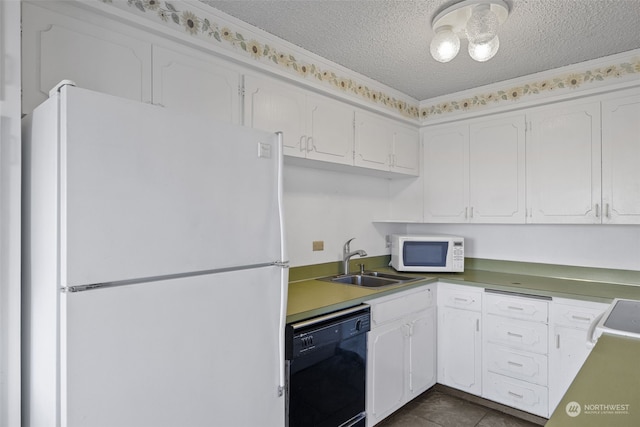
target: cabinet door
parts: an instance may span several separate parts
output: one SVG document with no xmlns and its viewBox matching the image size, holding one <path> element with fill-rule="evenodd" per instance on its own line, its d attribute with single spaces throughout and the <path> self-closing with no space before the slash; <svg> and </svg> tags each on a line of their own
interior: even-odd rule
<svg viewBox="0 0 640 427">
<path fill-rule="evenodd" d="M 609 306 L 609 304 L 583 301 L 558 299 L 554 298 L 552 305 L 551 318 L 554 325 L 550 336 L 549 347 L 549 414 L 553 412 L 582 366 L 591 350 L 587 345 L 591 338 L 587 335 L 590 327 Z"/>
<path fill-rule="evenodd" d="M 468 124 L 430 131 L 424 133 L 424 148 L 423 153 L 424 163 L 424 221 L 433 223 L 460 222 L 466 222 L 468 215 L 468 182 L 469 174 L 468 151 L 469 131 Z"/>
<path fill-rule="evenodd" d="M 115 22 L 103 21 L 109 28 L 94 25 L 83 19 L 81 10 L 77 9 L 72 10 L 77 17 L 66 16 L 25 2 L 22 6 L 23 31 L 22 38 L 22 50 L 23 112 L 28 113 L 49 97 L 49 91 L 62 80 L 67 79 L 74 81 L 80 87 L 117 96 L 145 102 L 151 101 L 151 44 L 146 41 L 125 35 L 132 32 L 130 28 L 122 27 Z"/>
<path fill-rule="evenodd" d="M 226 67 L 209 55 L 205 56 L 194 50 L 189 50 L 183 46 L 179 46 L 180 52 L 157 46 L 153 46 L 153 102 L 172 109 L 178 109 L 229 123 L 240 124 L 239 72 Z"/>
<path fill-rule="evenodd" d="M 583 329 L 575 329 L 562 326 L 555 326 L 553 335 L 555 343 L 550 350 L 550 370 L 549 374 L 550 382 L 550 406 L 549 411 L 551 414 L 560 401 L 567 390 L 588 356 L 591 350 L 587 348 L 587 331 Z"/>
<path fill-rule="evenodd" d="M 354 110 L 346 104 L 324 97 L 316 96 L 308 96 L 307 100 L 308 114 L 307 135 L 309 136 L 307 158 L 343 164 L 353 165 L 354 133 Z"/>
<path fill-rule="evenodd" d="M 405 373 L 406 367 L 405 342 L 410 328 L 402 321 L 391 323 L 371 331 L 368 336 L 367 385 L 367 425 L 372 426 L 393 412 L 405 403 L 406 377 Z"/>
<path fill-rule="evenodd" d="M 434 309 L 430 309 L 409 320 L 410 331 L 408 352 L 409 362 L 408 376 L 409 380 L 408 389 L 410 399 L 421 393 L 436 383 L 436 322 Z"/>
<path fill-rule="evenodd" d="M 486 223 L 525 223 L 525 119 L 523 115 L 513 117 L 508 117 L 492 120 L 485 120 L 470 124 L 469 157 L 469 216 L 471 222 Z"/>
<path fill-rule="evenodd" d="M 544 107 L 529 116 L 531 129 L 527 143 L 527 196 L 529 213 L 528 222 L 539 223 L 599 223 L 601 206 L 601 146 L 600 123 L 600 103 L 567 103 L 561 106 Z"/>
<path fill-rule="evenodd" d="M 390 168 L 390 160 L 393 138 L 393 130 L 388 122 L 377 116 L 360 111 L 356 111 L 355 146 L 355 152 L 354 165 L 374 169 L 388 171 Z"/>
<path fill-rule="evenodd" d="M 480 313 L 476 312 L 445 307 L 438 312 L 438 344 L 437 348 L 438 360 L 438 382 L 451 387 L 459 389 L 472 394 L 480 395 L 482 389 L 481 378 L 481 344 Z"/>
<path fill-rule="evenodd" d="M 272 132 L 283 131 L 283 154 L 298 157 L 306 157 L 306 145 L 305 120 L 306 96 L 302 91 L 271 79 L 247 75 L 244 79 L 245 96 L 244 103 L 244 124 L 251 127 Z"/>
<path fill-rule="evenodd" d="M 393 160 L 391 166 L 391 170 L 397 172 L 409 175 L 418 176 L 420 172 L 420 154 L 419 133 L 417 129 L 411 129 L 400 126 L 396 126 L 394 130 L 393 139 Z"/>
<path fill-rule="evenodd" d="M 640 161 L 640 93 L 630 96 L 603 102 L 602 107 L 602 182 L 603 222 L 615 224 L 640 224 L 640 169 L 638 165 Z"/>
</svg>

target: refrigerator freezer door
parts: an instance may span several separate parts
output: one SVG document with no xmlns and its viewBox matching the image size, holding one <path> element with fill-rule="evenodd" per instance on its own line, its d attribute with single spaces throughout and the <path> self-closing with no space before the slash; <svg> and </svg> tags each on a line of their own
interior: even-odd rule
<svg viewBox="0 0 640 427">
<path fill-rule="evenodd" d="M 278 192 L 280 153 L 277 135 L 191 116 L 158 106 L 140 103 L 68 86 L 61 91 L 60 168 L 61 286 L 101 283 L 267 263 L 281 260 L 281 228 Z"/>
<path fill-rule="evenodd" d="M 61 316 L 61 426 L 66 427 L 117 427 L 284 426 L 284 398 L 277 394 L 284 362 L 282 354 L 282 283 L 286 283 L 286 269 L 273 266 L 262 268 L 63 294 Z"/>
</svg>

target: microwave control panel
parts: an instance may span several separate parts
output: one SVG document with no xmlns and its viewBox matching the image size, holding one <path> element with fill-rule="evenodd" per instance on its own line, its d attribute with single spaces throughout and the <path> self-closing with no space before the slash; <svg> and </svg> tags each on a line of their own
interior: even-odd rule
<svg viewBox="0 0 640 427">
<path fill-rule="evenodd" d="M 453 244 L 453 265 L 454 269 L 458 270 L 458 269 L 462 271 L 464 268 L 464 245 L 462 241 L 455 241 Z"/>
</svg>

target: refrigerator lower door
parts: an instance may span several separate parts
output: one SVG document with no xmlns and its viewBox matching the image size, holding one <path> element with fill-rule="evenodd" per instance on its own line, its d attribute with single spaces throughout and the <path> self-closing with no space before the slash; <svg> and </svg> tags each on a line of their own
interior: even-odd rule
<svg viewBox="0 0 640 427">
<path fill-rule="evenodd" d="M 283 285 L 286 281 L 286 268 L 268 267 L 63 294 L 61 301 L 61 426 L 70 427 L 280 426 L 284 426 L 284 397 L 278 395 L 283 366 L 283 332 L 284 312 Z"/>
</svg>

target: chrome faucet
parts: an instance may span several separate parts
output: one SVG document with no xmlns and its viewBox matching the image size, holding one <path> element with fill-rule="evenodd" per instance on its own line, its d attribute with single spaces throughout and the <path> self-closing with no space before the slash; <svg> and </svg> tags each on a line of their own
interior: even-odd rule
<svg viewBox="0 0 640 427">
<path fill-rule="evenodd" d="M 343 271 L 344 275 L 349 274 L 349 261 L 353 256 L 357 255 L 361 257 L 368 255 L 364 250 L 358 250 L 351 252 L 350 249 L 350 242 L 356 238 L 351 238 L 344 244 L 343 249 Z"/>
</svg>

